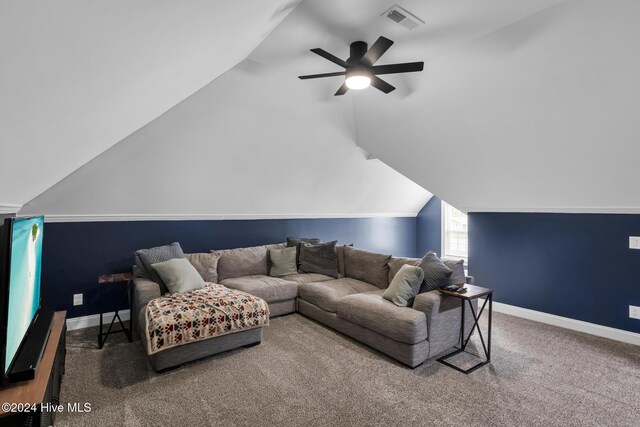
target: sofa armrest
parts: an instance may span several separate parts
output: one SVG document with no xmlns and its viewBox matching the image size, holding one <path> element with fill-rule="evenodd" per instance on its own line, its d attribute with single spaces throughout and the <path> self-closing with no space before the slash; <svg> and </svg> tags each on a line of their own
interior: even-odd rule
<svg viewBox="0 0 640 427">
<path fill-rule="evenodd" d="M 134 278 L 132 281 L 132 295 L 131 308 L 132 306 L 131 320 L 132 336 L 136 336 L 139 327 L 138 322 L 140 312 L 147 306 L 148 302 L 161 296 L 160 285 L 152 280 L 143 278 Z"/>
<path fill-rule="evenodd" d="M 467 284 L 474 285 L 475 281 L 475 280 L 474 276 L 466 276 L 466 278 L 465 283 Z"/>
<path fill-rule="evenodd" d="M 413 309 L 423 312 L 426 316 L 430 358 L 440 354 L 451 349 L 460 342 L 461 310 L 461 306 L 464 301 L 463 299 L 442 294 L 436 290 L 419 294 L 415 298 L 413 304 Z M 465 335 L 468 334 L 473 323 L 472 316 L 468 303 L 464 303 L 465 311 Z M 475 300 L 473 300 L 474 309 L 478 307 Z"/>
</svg>

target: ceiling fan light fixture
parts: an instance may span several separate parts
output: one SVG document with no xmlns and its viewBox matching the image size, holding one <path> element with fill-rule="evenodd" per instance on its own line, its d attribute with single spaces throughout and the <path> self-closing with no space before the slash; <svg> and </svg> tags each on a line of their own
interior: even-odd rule
<svg viewBox="0 0 640 427">
<path fill-rule="evenodd" d="M 366 69 L 359 67 L 347 71 L 345 80 L 346 86 L 350 89 L 359 90 L 367 88 L 371 85 L 371 76 L 370 72 Z"/>
</svg>

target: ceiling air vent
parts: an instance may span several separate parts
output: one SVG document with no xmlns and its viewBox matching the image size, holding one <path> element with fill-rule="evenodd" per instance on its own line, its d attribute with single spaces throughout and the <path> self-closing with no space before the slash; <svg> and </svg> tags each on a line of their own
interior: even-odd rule
<svg viewBox="0 0 640 427">
<path fill-rule="evenodd" d="M 426 23 L 420 19 L 416 16 L 405 9 L 397 5 L 394 5 L 380 16 L 386 16 L 387 18 L 409 30 L 413 30 L 420 25 Z"/>
</svg>

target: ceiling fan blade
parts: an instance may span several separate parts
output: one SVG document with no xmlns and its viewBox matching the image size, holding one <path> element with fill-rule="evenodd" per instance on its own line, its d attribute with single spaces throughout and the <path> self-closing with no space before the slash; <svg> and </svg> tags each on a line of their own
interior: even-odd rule
<svg viewBox="0 0 640 427">
<path fill-rule="evenodd" d="M 423 71 L 424 67 L 424 62 L 413 62 L 409 63 L 404 63 L 384 65 L 374 66 L 370 67 L 374 75 L 386 74 L 402 73 Z"/>
<path fill-rule="evenodd" d="M 338 76 L 342 76 L 346 74 L 346 73 L 347 72 L 344 71 L 340 72 L 334 72 L 330 73 L 316 74 L 299 76 L 298 75 L 299 79 L 310 79 L 328 77 Z"/>
<path fill-rule="evenodd" d="M 387 94 L 396 89 L 395 88 L 395 87 L 376 76 L 372 76 L 371 81 L 371 86 L 372 86 Z"/>
<path fill-rule="evenodd" d="M 369 49 L 361 59 L 361 63 L 362 62 L 370 66 L 374 64 L 391 46 L 394 42 L 391 40 L 384 37 L 380 36 L 376 41 Z"/>
<path fill-rule="evenodd" d="M 343 95 L 348 91 L 348 87 L 345 82 L 338 90 L 334 95 L 334 96 L 338 96 Z"/>
<path fill-rule="evenodd" d="M 310 51 L 332 62 L 345 68 L 351 67 L 350 66 L 346 61 L 342 60 L 320 48 L 315 48 Z"/>
</svg>

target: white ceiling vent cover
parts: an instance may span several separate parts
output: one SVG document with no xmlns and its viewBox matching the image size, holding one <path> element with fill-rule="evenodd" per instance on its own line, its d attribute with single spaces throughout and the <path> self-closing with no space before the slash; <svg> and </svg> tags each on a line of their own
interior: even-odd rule
<svg viewBox="0 0 640 427">
<path fill-rule="evenodd" d="M 420 25 L 426 23 L 416 16 L 405 9 L 397 5 L 391 7 L 380 16 L 385 16 L 389 19 L 398 24 L 399 24 L 409 30 L 413 30 Z"/>
</svg>

